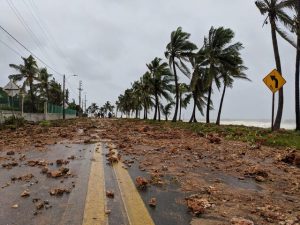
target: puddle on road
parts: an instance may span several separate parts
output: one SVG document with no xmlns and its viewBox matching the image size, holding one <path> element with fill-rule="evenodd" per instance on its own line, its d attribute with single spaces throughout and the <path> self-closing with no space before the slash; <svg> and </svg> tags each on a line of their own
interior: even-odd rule
<svg viewBox="0 0 300 225">
<path fill-rule="evenodd" d="M 195 169 L 195 172 L 202 175 L 205 181 L 206 180 L 208 182 L 212 182 L 216 180 L 219 180 L 228 186 L 230 186 L 232 188 L 238 188 L 253 191 L 261 191 L 264 189 L 259 185 L 258 185 L 256 181 L 255 181 L 251 178 L 246 178 L 243 180 L 240 179 L 236 177 L 226 174 L 222 172 L 214 171 L 209 170 L 209 169 L 202 168 L 199 168 Z"/>
<path fill-rule="evenodd" d="M 159 186 L 149 185 L 146 190 L 138 190 L 146 206 L 156 225 L 189 225 L 192 219 L 192 215 L 188 211 L 184 199 L 190 195 L 186 193 L 181 192 L 179 184 L 173 181 L 171 177 L 166 176 L 163 178 L 167 185 Z M 137 160 L 128 170 L 131 177 L 134 182 L 137 176 L 148 177 L 150 176 L 147 173 L 142 171 L 138 168 L 138 164 Z M 149 200 L 154 197 L 157 199 L 157 205 L 154 209 L 148 205 Z"/>
<path fill-rule="evenodd" d="M 15 224 L 35 224 L 40 225 L 45 224 L 49 225 L 66 224 L 79 225 L 82 221 L 82 216 L 87 188 L 88 176 L 90 168 L 90 159 L 92 156 L 93 145 L 71 145 L 58 144 L 49 146 L 46 151 L 41 151 L 35 150 L 17 153 L 9 158 L 15 158 L 19 165 L 10 169 L 0 168 L 0 186 L 2 187 L 9 182 L 9 186 L 0 189 L 0 224 L 14 225 Z M 71 162 L 64 166 L 70 169 L 71 174 L 74 175 L 67 178 L 48 178 L 46 174 L 41 173 L 42 167 L 37 166 L 33 167 L 26 165 L 27 160 L 45 160 L 54 165 L 48 165 L 49 170 L 56 170 L 60 167 L 56 166 L 56 159 L 66 159 L 71 156 L 75 156 L 75 160 L 68 160 Z M 72 189 L 71 193 L 60 196 L 50 196 L 49 190 L 53 188 L 68 188 Z M 52 207 L 48 209 L 42 208 L 41 210 L 37 210 L 32 200 L 36 198 L 44 201 L 48 201 Z M 26 175 L 27 174 L 33 174 L 34 176 L 30 181 L 11 181 L 11 177 L 17 177 Z M 22 198 L 20 194 L 27 189 L 30 191 L 30 196 L 26 198 Z M 25 161 L 19 161 L 19 158 L 24 153 L 26 157 Z M 0 157 L 7 157 L 5 152 L 1 152 Z M 1 162 L 1 164 L 11 162 L 6 160 Z M 19 208 L 12 208 L 16 203 Z M 35 216 L 34 212 L 39 212 Z"/>
</svg>

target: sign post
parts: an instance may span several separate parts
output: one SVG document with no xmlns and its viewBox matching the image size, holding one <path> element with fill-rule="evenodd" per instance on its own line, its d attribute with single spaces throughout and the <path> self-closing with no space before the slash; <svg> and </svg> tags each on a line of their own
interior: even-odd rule
<svg viewBox="0 0 300 225">
<path fill-rule="evenodd" d="M 272 93 L 272 115 L 271 128 L 273 132 L 274 124 L 274 113 L 275 97 L 275 93 L 282 88 L 286 81 L 279 72 L 275 69 L 274 69 L 262 80 L 271 91 Z"/>
</svg>

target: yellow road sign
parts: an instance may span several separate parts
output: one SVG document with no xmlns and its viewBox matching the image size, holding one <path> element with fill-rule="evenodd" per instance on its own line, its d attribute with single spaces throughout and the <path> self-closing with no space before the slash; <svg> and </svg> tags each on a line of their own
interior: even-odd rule
<svg viewBox="0 0 300 225">
<path fill-rule="evenodd" d="M 270 90 L 274 93 L 281 89 L 286 82 L 286 81 L 279 72 L 275 69 L 269 73 L 263 80 L 264 83 L 268 86 Z"/>
</svg>

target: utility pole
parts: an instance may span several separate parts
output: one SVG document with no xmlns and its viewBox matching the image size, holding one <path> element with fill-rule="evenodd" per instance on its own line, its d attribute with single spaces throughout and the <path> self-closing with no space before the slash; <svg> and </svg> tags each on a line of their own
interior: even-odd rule
<svg viewBox="0 0 300 225">
<path fill-rule="evenodd" d="M 82 82 L 80 79 L 79 84 L 79 90 L 78 88 L 79 92 L 79 106 L 81 109 L 81 93 L 83 89 L 82 88 Z"/>
<path fill-rule="evenodd" d="M 65 120 L 65 75 L 63 75 L 63 120 Z"/>
</svg>

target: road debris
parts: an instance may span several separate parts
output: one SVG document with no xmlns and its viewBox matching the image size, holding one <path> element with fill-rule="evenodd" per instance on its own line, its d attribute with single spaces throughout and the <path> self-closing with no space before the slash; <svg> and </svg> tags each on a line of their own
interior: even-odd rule
<svg viewBox="0 0 300 225">
<path fill-rule="evenodd" d="M 70 189 L 62 188 L 54 188 L 50 190 L 49 193 L 50 195 L 55 196 L 60 196 L 64 194 L 64 193 L 68 194 L 72 191 Z"/>
<path fill-rule="evenodd" d="M 106 196 L 109 198 L 114 198 L 114 192 L 110 191 L 106 191 Z"/>
<path fill-rule="evenodd" d="M 20 196 L 23 197 L 29 197 L 30 195 L 30 194 L 29 190 L 26 190 L 22 192 Z"/>
<path fill-rule="evenodd" d="M 187 204 L 187 206 L 192 213 L 197 216 L 201 214 L 205 213 L 206 209 L 208 209 L 212 207 L 212 205 L 207 199 L 200 197 L 202 196 L 196 195 L 191 195 L 190 197 L 186 198 Z"/>
<path fill-rule="evenodd" d="M 143 189 L 147 188 L 148 183 L 147 179 L 146 179 L 142 177 L 138 176 L 136 179 L 136 184 L 138 188 Z"/>
<path fill-rule="evenodd" d="M 156 198 L 151 198 L 148 203 L 149 205 L 150 206 L 154 208 L 156 207 L 157 203 L 157 202 Z"/>
</svg>

